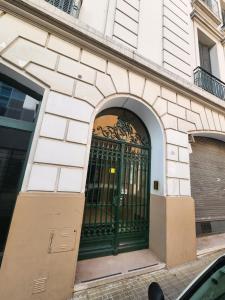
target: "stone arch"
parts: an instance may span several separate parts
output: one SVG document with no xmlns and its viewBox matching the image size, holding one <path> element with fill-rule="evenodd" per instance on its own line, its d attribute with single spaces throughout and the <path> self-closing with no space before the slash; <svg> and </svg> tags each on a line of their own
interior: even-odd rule
<svg viewBox="0 0 225 300">
<path fill-rule="evenodd" d="M 92 115 L 92 118 L 90 124 L 88 142 L 88 148 L 85 161 L 86 161 L 83 184 L 82 190 L 85 190 L 86 177 L 88 165 L 90 147 L 92 135 L 92 130 L 94 121 L 97 114 L 104 110 L 108 108 L 115 107 L 122 107 L 127 109 L 131 111 L 137 115 L 141 119 L 145 125 L 149 133 L 151 140 L 151 174 L 150 178 L 151 182 L 151 193 L 158 195 L 165 195 L 166 193 L 165 161 L 165 142 L 164 129 L 159 117 L 153 109 L 141 99 L 129 94 L 123 95 L 120 94 L 115 96 L 111 96 L 105 99 L 97 105 Z M 159 190 L 154 190 L 153 185 L 153 181 L 159 181 Z"/>
<path fill-rule="evenodd" d="M 190 131 L 189 134 L 190 135 L 204 137 L 212 138 L 225 142 L 225 132 L 217 131 L 203 130 L 200 130 L 196 131 Z"/>
</svg>

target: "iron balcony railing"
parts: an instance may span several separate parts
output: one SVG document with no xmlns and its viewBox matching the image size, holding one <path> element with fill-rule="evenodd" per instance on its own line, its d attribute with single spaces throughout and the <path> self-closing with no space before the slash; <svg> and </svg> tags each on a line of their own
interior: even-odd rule
<svg viewBox="0 0 225 300">
<path fill-rule="evenodd" d="M 219 17 L 219 10 L 218 1 L 216 0 L 202 0 L 210 9 L 211 11 Z"/>
<path fill-rule="evenodd" d="M 194 70 L 194 83 L 201 88 L 216 96 L 221 99 L 225 100 L 225 83 L 223 82 L 219 79 L 203 69 L 204 68 L 198 67 Z"/>
<path fill-rule="evenodd" d="M 44 0 L 47 2 L 53 5 L 59 9 L 75 17 L 78 17 L 80 9 L 82 5 L 83 0 Z"/>
</svg>

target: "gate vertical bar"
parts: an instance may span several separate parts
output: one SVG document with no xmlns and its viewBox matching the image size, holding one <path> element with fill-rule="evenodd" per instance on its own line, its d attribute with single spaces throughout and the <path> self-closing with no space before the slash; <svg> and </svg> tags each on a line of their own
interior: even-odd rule
<svg viewBox="0 0 225 300">
<path fill-rule="evenodd" d="M 125 144 L 123 143 L 121 143 L 121 147 L 120 162 L 120 168 L 118 190 L 118 195 L 116 200 L 117 204 L 115 208 L 116 212 L 115 213 L 115 245 L 114 254 L 117 254 L 118 252 L 118 238 L 119 228 L 120 214 L 120 210 L 121 192 L 122 185 L 124 173 L 123 167 L 124 169 L 124 162 Z"/>
</svg>

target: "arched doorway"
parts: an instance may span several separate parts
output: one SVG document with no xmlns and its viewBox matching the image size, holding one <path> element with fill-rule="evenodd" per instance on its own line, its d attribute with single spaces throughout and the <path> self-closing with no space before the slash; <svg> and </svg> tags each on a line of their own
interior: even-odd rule
<svg viewBox="0 0 225 300">
<path fill-rule="evenodd" d="M 94 124 L 86 185 L 86 200 L 81 238 L 79 257 L 81 259 L 113 254 L 141 249 L 149 247 L 149 223 L 150 171 L 150 138 L 146 129 L 142 122 L 135 114 L 128 110 L 121 108 L 111 108 L 103 111 L 97 115 Z"/>
</svg>

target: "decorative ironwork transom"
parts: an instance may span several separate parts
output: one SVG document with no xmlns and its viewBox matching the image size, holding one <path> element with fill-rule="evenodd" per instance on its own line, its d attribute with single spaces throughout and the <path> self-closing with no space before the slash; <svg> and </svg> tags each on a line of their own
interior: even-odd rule
<svg viewBox="0 0 225 300">
<path fill-rule="evenodd" d="M 96 126 L 93 130 L 93 135 L 96 136 L 101 136 L 106 138 L 109 139 L 121 141 L 128 143 L 145 146 L 148 146 L 149 144 L 148 138 L 147 138 L 146 134 L 140 135 L 131 123 L 123 118 L 119 116 L 115 124 L 111 125 L 101 126 Z"/>
</svg>

